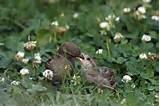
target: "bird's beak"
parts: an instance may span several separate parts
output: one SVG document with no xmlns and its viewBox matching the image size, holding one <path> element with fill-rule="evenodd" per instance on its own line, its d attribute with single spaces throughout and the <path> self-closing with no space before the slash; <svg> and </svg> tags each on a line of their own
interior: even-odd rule
<svg viewBox="0 0 160 106">
<path fill-rule="evenodd" d="M 80 60 L 81 59 L 84 59 L 84 57 L 82 53 L 81 55 L 79 55 Z"/>
<path fill-rule="evenodd" d="M 77 59 L 81 62 L 85 59 L 83 54 L 82 54 L 78 56 Z"/>
</svg>

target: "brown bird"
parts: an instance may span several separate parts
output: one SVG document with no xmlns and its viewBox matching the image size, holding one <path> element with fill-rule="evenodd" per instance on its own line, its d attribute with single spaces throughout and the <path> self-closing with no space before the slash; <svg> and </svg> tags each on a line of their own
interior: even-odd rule
<svg viewBox="0 0 160 106">
<path fill-rule="evenodd" d="M 114 72 L 112 71 L 114 70 L 107 67 L 98 67 L 95 62 L 91 57 L 86 54 L 84 54 L 83 53 L 84 59 L 79 58 L 80 62 L 82 63 L 82 67 L 84 71 L 85 76 L 88 82 L 96 84 L 98 87 L 103 88 L 108 88 L 114 90 L 115 85 L 116 87 Z"/>
<path fill-rule="evenodd" d="M 53 71 L 54 75 L 52 81 L 54 86 L 55 85 L 56 85 L 60 83 L 66 79 L 68 77 L 69 77 L 74 66 L 75 59 L 78 57 L 80 58 L 84 58 L 83 57 L 81 54 L 80 48 L 75 44 L 71 42 L 67 42 L 63 44 L 62 44 L 58 50 L 57 54 L 46 63 L 46 69 L 49 69 Z"/>
</svg>

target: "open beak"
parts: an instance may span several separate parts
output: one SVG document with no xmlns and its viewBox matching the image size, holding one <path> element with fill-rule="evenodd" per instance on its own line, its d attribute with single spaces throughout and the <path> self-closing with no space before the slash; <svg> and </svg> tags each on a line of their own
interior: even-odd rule
<svg viewBox="0 0 160 106">
<path fill-rule="evenodd" d="M 81 62 L 85 59 L 83 54 L 82 54 L 78 56 L 77 59 Z"/>
<path fill-rule="evenodd" d="M 84 57 L 82 53 L 79 57 L 80 59 L 84 59 Z"/>
</svg>

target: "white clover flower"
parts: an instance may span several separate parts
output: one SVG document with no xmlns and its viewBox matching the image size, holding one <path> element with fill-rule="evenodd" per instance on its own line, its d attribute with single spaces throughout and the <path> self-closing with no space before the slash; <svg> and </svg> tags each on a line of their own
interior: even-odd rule
<svg viewBox="0 0 160 106">
<path fill-rule="evenodd" d="M 59 26 L 59 25 L 58 21 L 54 21 L 50 23 L 52 24 L 50 25 L 55 26 Z"/>
<path fill-rule="evenodd" d="M 123 75 L 122 82 L 126 82 L 127 83 L 133 79 L 128 75 L 125 75 L 124 77 Z"/>
<path fill-rule="evenodd" d="M 48 79 L 51 80 L 52 80 L 53 76 L 53 71 L 52 71 L 48 69 L 47 69 L 43 72 L 43 76 Z"/>
<path fill-rule="evenodd" d="M 132 10 L 129 8 L 124 8 L 123 11 L 124 13 L 128 13 Z"/>
<path fill-rule="evenodd" d="M 140 59 L 147 59 L 147 55 L 145 53 L 141 53 L 139 56 Z"/>
<path fill-rule="evenodd" d="M 27 50 L 32 50 L 36 47 L 37 41 L 29 41 L 24 44 L 24 48 Z"/>
<path fill-rule="evenodd" d="M 151 41 L 151 37 L 148 35 L 144 34 L 141 39 L 143 41 L 147 42 Z"/>
<path fill-rule="evenodd" d="M 134 12 L 135 18 L 139 19 L 137 20 L 146 19 L 146 15 L 141 13 L 137 10 L 137 11 Z"/>
<path fill-rule="evenodd" d="M 20 71 L 21 76 L 22 75 L 26 75 L 29 74 L 29 69 L 25 68 L 22 68 Z"/>
<path fill-rule="evenodd" d="M 24 57 L 25 53 L 20 51 L 18 51 L 18 52 L 15 56 L 16 60 L 22 60 Z"/>
<path fill-rule="evenodd" d="M 117 42 L 122 41 L 120 40 L 124 37 L 121 33 L 117 32 L 114 37 L 114 41 Z"/>
<path fill-rule="evenodd" d="M 138 7 L 136 11 L 134 13 L 135 17 L 139 20 L 144 19 L 146 19 L 146 14 L 145 16 L 146 10 L 147 9 L 143 6 L 139 6 L 141 7 Z"/>
<path fill-rule="evenodd" d="M 23 63 L 27 64 L 29 61 L 29 59 L 27 58 L 23 58 L 22 61 Z"/>
<path fill-rule="evenodd" d="M 157 21 L 159 21 L 159 16 L 152 16 L 151 19 Z"/>
<path fill-rule="evenodd" d="M 120 18 L 121 17 L 116 17 L 115 20 L 117 22 L 119 22 Z"/>
<path fill-rule="evenodd" d="M 150 0 L 143 0 L 144 3 L 150 3 L 152 1 Z"/>
<path fill-rule="evenodd" d="M 138 7 L 137 11 L 142 14 L 145 14 L 146 12 L 146 8 L 143 6 L 139 6 L 141 7 Z"/>
<path fill-rule="evenodd" d="M 115 18 L 115 17 L 114 13 L 113 15 L 108 15 L 106 18 L 105 16 L 105 20 L 109 21 Z"/>
<path fill-rule="evenodd" d="M 103 53 L 103 49 L 98 49 L 96 52 L 96 54 L 102 54 Z"/>
<path fill-rule="evenodd" d="M 73 16 L 73 18 L 78 18 L 79 17 L 79 13 L 74 13 Z"/>
<path fill-rule="evenodd" d="M 20 84 L 20 82 L 18 81 L 12 81 L 11 84 L 12 85 L 16 86 Z"/>
<path fill-rule="evenodd" d="M 40 64 L 42 61 L 42 57 L 41 59 L 40 53 L 35 53 L 34 56 L 34 63 L 36 63 Z"/>
<path fill-rule="evenodd" d="M 102 22 L 99 24 L 100 28 L 109 30 L 110 28 L 110 27 L 109 23 L 104 21 L 105 22 Z"/>
</svg>

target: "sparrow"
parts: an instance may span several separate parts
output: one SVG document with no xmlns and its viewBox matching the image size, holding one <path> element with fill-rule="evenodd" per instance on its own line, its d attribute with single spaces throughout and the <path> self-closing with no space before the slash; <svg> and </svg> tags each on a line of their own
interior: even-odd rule
<svg viewBox="0 0 160 106">
<path fill-rule="evenodd" d="M 84 58 L 82 54 L 81 53 L 80 48 L 75 44 L 71 42 L 66 42 L 60 46 L 56 54 L 56 55 L 49 59 L 47 63 L 46 64 L 46 69 L 52 70 L 53 72 L 52 84 L 56 86 L 57 85 L 58 85 L 62 82 L 68 77 L 70 76 L 72 71 L 74 71 L 71 69 L 73 69 L 76 58 L 78 57 L 83 59 Z"/>
<path fill-rule="evenodd" d="M 82 65 L 83 71 L 84 69 L 84 74 L 86 78 L 86 79 L 88 82 L 96 84 L 99 88 L 108 88 L 112 90 L 114 90 L 114 89 L 116 85 L 115 77 L 114 74 L 113 69 L 103 66 L 101 67 L 97 66 L 94 60 L 88 55 L 83 53 L 83 55 L 84 59 L 79 58 L 80 62 Z"/>
</svg>

